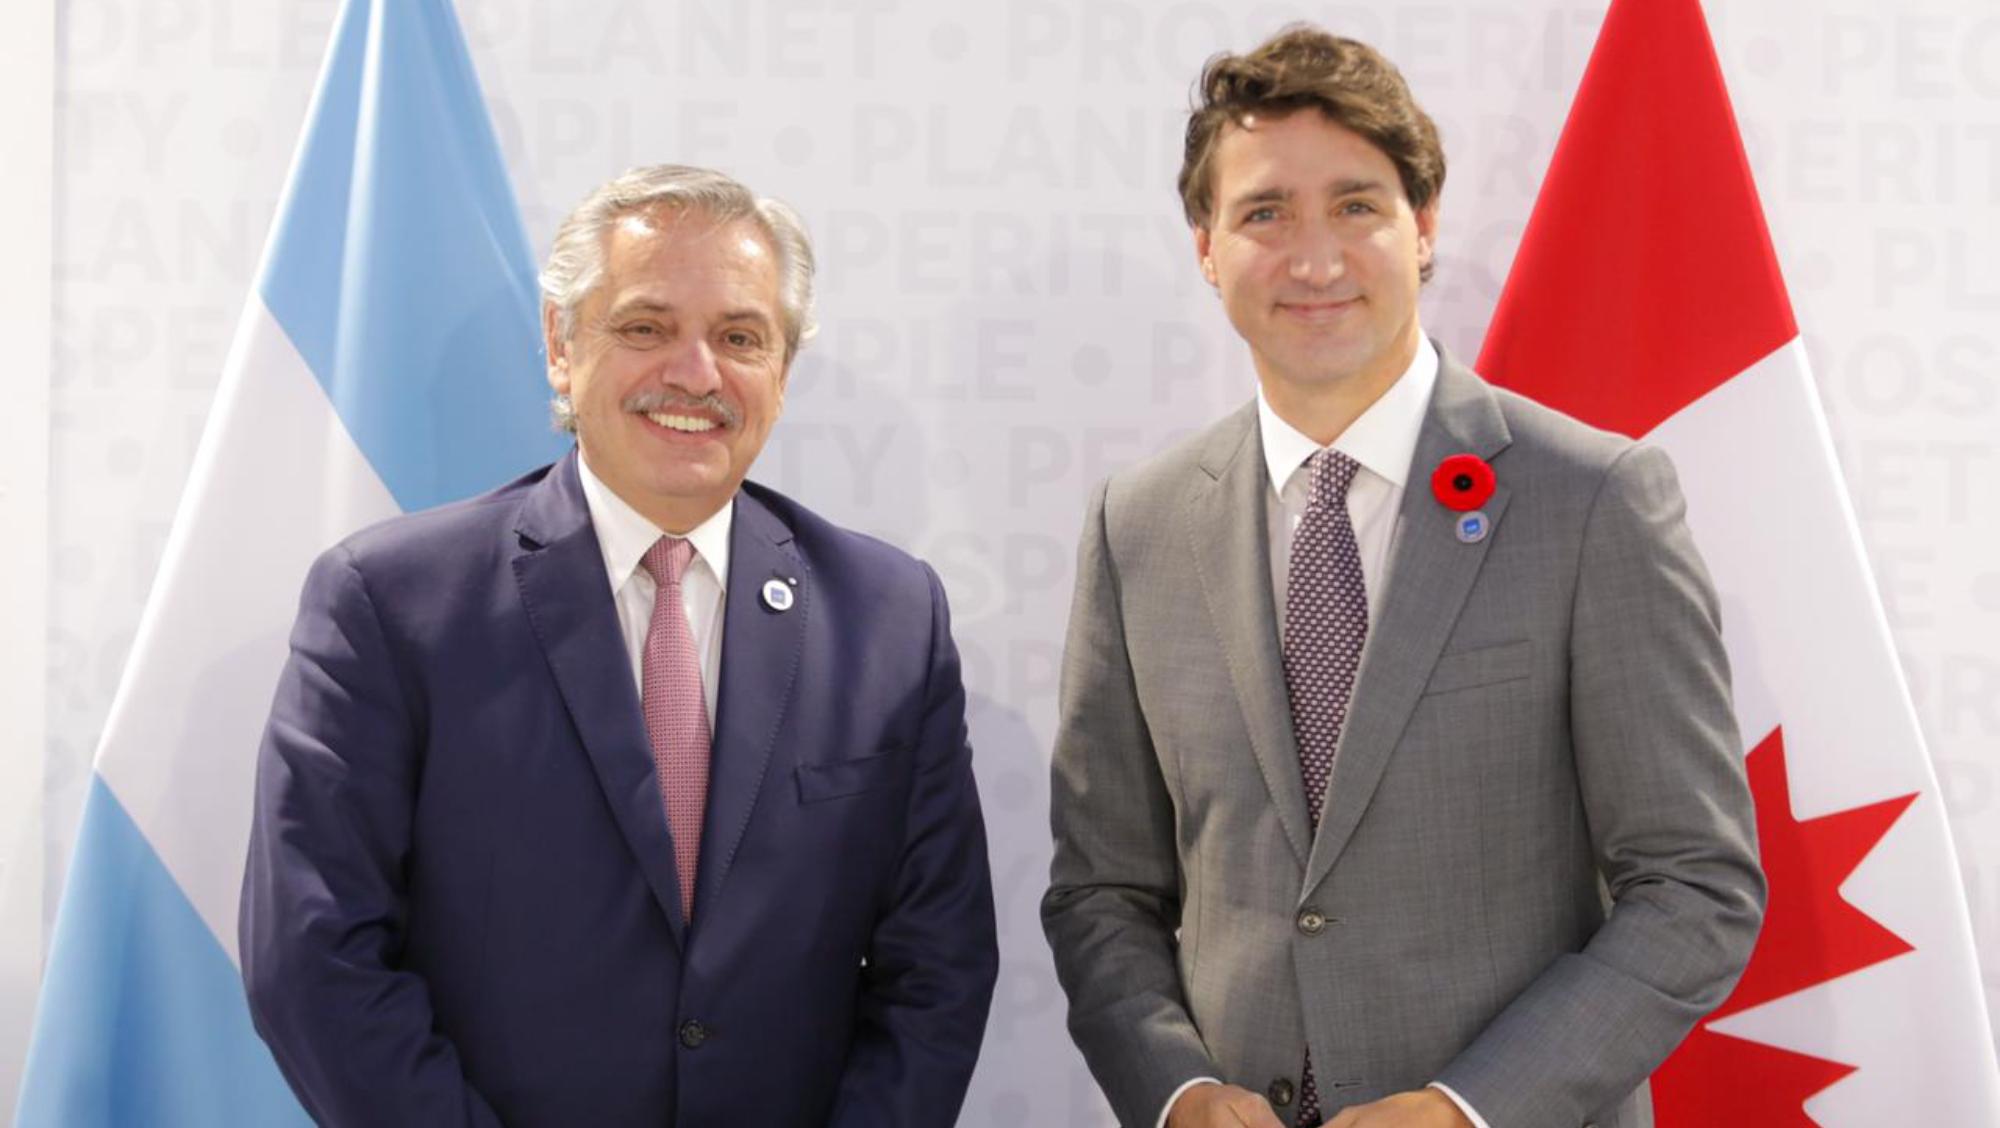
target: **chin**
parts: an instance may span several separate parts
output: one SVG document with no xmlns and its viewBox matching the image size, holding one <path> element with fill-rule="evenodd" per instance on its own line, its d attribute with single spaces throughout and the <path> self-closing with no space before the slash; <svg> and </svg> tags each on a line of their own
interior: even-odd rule
<svg viewBox="0 0 2000 1128">
<path fill-rule="evenodd" d="M 654 494 L 664 499 L 686 502 L 696 501 L 716 493 L 723 489 L 724 484 L 720 477 L 681 475 L 654 483 Z"/>
</svg>

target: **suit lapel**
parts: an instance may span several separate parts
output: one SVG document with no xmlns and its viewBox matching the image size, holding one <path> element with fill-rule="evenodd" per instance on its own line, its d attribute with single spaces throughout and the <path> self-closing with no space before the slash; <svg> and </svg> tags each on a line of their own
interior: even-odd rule
<svg viewBox="0 0 2000 1128">
<path fill-rule="evenodd" d="M 747 488 L 737 494 L 732 534 L 708 802 L 697 879 L 697 920 L 715 903 L 765 781 L 778 732 L 783 724 L 800 668 L 807 623 L 815 612 L 811 572 L 796 550 L 790 529 Z M 794 598 L 788 610 L 776 611 L 764 601 L 763 588 L 773 578 L 788 583 Z"/>
<path fill-rule="evenodd" d="M 1391 576 L 1378 623 L 1373 624 L 1338 751 L 1327 804 L 1307 869 L 1306 891 L 1321 883 L 1353 834 L 1465 602 L 1492 540 L 1492 534 L 1473 544 L 1460 543 L 1456 534 L 1457 514 L 1435 500 L 1428 480 L 1433 469 L 1448 455 L 1468 452 L 1490 460 L 1510 443 L 1510 435 L 1490 388 L 1440 350 L 1439 377 L 1419 435 L 1401 507 L 1399 539 L 1392 552 Z M 1496 530 L 1510 496 L 1504 477 L 1483 509 Z"/>
<path fill-rule="evenodd" d="M 1312 840 L 1275 625 L 1266 512 L 1267 481 L 1254 401 L 1213 431 L 1185 506 L 1191 558 L 1196 566 L 1212 625 L 1224 653 L 1253 752 L 1286 836 L 1303 865 Z"/>
<path fill-rule="evenodd" d="M 584 499 L 573 449 L 526 497 L 515 525 L 521 551 L 513 560 L 513 570 L 531 625 L 615 820 L 679 944 L 683 939 L 683 921 L 671 841 L 627 652 L 606 578 L 603 557 Z"/>
</svg>

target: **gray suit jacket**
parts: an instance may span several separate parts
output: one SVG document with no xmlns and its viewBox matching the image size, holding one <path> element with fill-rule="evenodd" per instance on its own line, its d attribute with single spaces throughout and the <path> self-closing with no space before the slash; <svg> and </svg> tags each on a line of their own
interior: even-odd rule
<svg viewBox="0 0 2000 1128">
<path fill-rule="evenodd" d="M 1764 893 L 1713 590 L 1684 523 L 1678 483 L 1667 457 L 1493 388 L 1446 356 L 1417 445 L 1379 622 L 1373 624 L 1318 833 L 1309 826 L 1273 618 L 1265 512 L 1268 490 L 1254 403 L 1166 453 L 1115 476 L 1096 494 L 1083 535 L 1065 659 L 1051 798 L 1055 853 L 1043 914 L 1076 1041 L 1123 1124 L 1150 1128 L 1175 1086 L 1204 1073 L 1284 1098 L 1310 1044 L 1325 1114 L 1438 1080 L 1454 1088 L 1495 1128 L 1650 1124 L 1644 1079 L 1734 984 L 1755 941 Z M 1427 479 L 1441 459 L 1465 451 L 1488 459 L 1498 477 L 1486 540 L 1462 544 Z"/>
</svg>

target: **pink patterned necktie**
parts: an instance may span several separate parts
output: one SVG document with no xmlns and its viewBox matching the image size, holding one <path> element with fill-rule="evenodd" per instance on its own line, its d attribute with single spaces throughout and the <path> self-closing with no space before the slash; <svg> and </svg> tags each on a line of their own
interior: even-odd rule
<svg viewBox="0 0 2000 1128">
<path fill-rule="evenodd" d="M 1357 542 L 1346 503 L 1347 492 L 1360 466 L 1354 459 L 1337 451 L 1323 450 L 1309 458 L 1310 490 L 1307 508 L 1295 531 L 1289 565 L 1282 654 L 1284 670 L 1311 824 L 1317 831 L 1368 630 L 1368 607 Z M 1318 1126 L 1321 1122 L 1319 1093 L 1308 1052 L 1302 1069 L 1297 1124 Z"/>
<path fill-rule="evenodd" d="M 642 660 L 642 709 L 673 843 L 684 917 L 690 921 L 710 767 L 711 732 L 696 649 L 684 607 L 681 581 L 694 555 L 692 544 L 683 538 L 663 537 L 643 556 L 642 565 L 656 580 L 657 589 Z"/>
</svg>

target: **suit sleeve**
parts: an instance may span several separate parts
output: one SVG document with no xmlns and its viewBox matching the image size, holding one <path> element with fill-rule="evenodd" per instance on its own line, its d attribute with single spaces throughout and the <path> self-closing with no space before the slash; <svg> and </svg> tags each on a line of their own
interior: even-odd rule
<svg viewBox="0 0 2000 1128">
<path fill-rule="evenodd" d="M 1611 465 L 1586 521 L 1572 615 L 1569 662 L 1570 726 L 1575 765 L 1595 857 L 1613 901 L 1609 917 L 1580 952 L 1559 957 L 1439 1077 L 1496 1127 L 1579 1123 L 1623 1098 L 1666 1058 L 1698 1020 L 1723 1002 L 1746 964 L 1760 926 L 1766 888 L 1756 855 L 1753 813 L 1732 706 L 1716 596 L 1684 521 L 1684 503 L 1669 459 L 1656 449 L 1635 446 Z"/>
<path fill-rule="evenodd" d="M 930 655 L 903 849 L 893 902 L 874 928 L 863 974 L 854 1035 L 830 1123 L 835 1128 L 892 1128 L 951 1124 L 963 1100 L 983 1037 L 998 968 L 997 938 L 985 830 L 978 800 L 965 719 L 966 699 L 944 593 L 935 573 L 924 566 L 931 604 Z"/>
<path fill-rule="evenodd" d="M 1191 1078 L 1223 1076 L 1209 1057 L 1187 1007 L 1177 964 L 1181 885 L 1173 809 L 1140 705 L 1128 653 L 1107 524 L 1108 484 L 1093 499 L 1080 543 L 1076 585 L 1065 649 L 1052 771 L 1051 817 L 1054 846 L 1050 887 L 1042 903 L 1043 924 L 1069 1003 L 1069 1030 L 1123 1125 L 1153 1125 L 1178 1087 Z"/>
<path fill-rule="evenodd" d="M 254 1023 L 299 1099 L 318 1122 L 333 1125 L 417 1124 L 498 1126 L 498 1116 L 466 1082 L 454 1047 L 437 1033 L 424 980 L 397 967 L 403 944 L 408 892 L 404 880 L 421 753 L 419 720 L 397 675 L 396 660 L 358 568 L 344 547 L 322 555 L 308 575 L 291 647 L 259 755 L 252 827 L 239 926 L 242 968 Z"/>
</svg>

